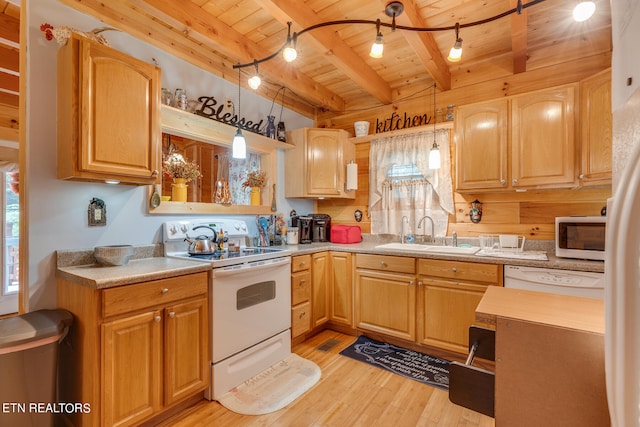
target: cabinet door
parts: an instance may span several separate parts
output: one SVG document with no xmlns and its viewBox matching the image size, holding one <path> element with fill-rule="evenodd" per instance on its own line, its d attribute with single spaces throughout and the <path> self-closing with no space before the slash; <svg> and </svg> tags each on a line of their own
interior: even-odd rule
<svg viewBox="0 0 640 427">
<path fill-rule="evenodd" d="M 344 141 L 343 132 L 331 129 L 308 129 L 307 135 L 306 148 L 307 176 L 306 174 L 307 186 L 307 193 L 311 196 L 338 196 L 342 194 L 343 172 L 344 163 L 343 154 L 343 147 Z"/>
<path fill-rule="evenodd" d="M 356 269 L 355 277 L 356 295 L 356 305 L 355 322 L 357 328 L 380 333 L 407 340 L 415 341 L 416 335 L 416 321 L 415 276 L 368 270 Z"/>
<path fill-rule="evenodd" d="M 161 398 L 162 384 L 161 380 L 162 332 L 162 318 L 160 311 L 151 311 L 102 324 L 102 414 L 103 426 L 120 426 L 137 425 L 139 421 L 158 411 L 161 407 Z"/>
<path fill-rule="evenodd" d="M 419 278 L 418 287 L 418 343 L 462 353 L 468 353 L 468 330 L 471 325 L 475 323 L 475 310 L 485 292 L 487 286 L 425 278 Z"/>
<path fill-rule="evenodd" d="M 583 185 L 595 185 L 610 184 L 612 177 L 612 121 L 611 98 L 611 70 L 607 70 L 589 79 L 584 80 L 581 84 L 581 133 L 580 137 L 581 157 L 581 172 L 579 176 Z"/>
<path fill-rule="evenodd" d="M 331 266 L 329 273 L 331 277 L 330 320 L 337 323 L 353 326 L 353 298 L 352 275 L 352 257 L 350 253 L 336 252 L 330 252 Z"/>
<path fill-rule="evenodd" d="M 576 185 L 575 162 L 575 141 L 574 94 L 575 90 L 573 86 L 542 91 L 512 98 L 511 119 L 512 163 L 511 186 L 515 188 L 528 187 L 540 187 L 555 188 L 570 187 Z"/>
<path fill-rule="evenodd" d="M 329 260 L 329 256 L 327 252 L 312 254 L 312 266 L 311 270 L 312 278 L 312 321 L 312 328 L 323 324 L 329 320 L 329 300 L 330 292 L 328 276 Z"/>
<path fill-rule="evenodd" d="M 508 183 L 507 155 L 508 133 L 508 100 L 503 100 L 495 101 L 459 107 L 456 116 L 454 137 L 456 146 L 456 186 L 458 191 L 485 189 L 494 189 L 507 187 Z"/>
<path fill-rule="evenodd" d="M 173 305 L 164 309 L 165 330 L 164 387 L 164 405 L 169 405 L 191 395 L 200 390 L 204 390 L 209 384 L 210 362 L 208 340 L 208 310 L 206 298 L 201 298 L 196 300 Z"/>
</svg>

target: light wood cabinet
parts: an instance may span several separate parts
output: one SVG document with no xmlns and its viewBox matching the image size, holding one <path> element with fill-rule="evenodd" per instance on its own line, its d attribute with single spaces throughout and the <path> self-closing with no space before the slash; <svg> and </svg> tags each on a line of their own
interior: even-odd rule
<svg viewBox="0 0 640 427">
<path fill-rule="evenodd" d="M 471 190 L 502 189 L 507 187 L 508 171 L 507 167 L 508 161 L 508 111 L 509 105 L 507 99 L 458 107 L 455 122 L 454 140 L 456 145 L 457 160 L 456 186 L 458 191 Z"/>
<path fill-rule="evenodd" d="M 475 321 L 475 310 L 483 296 L 487 287 L 493 285 L 502 285 L 502 272 L 501 265 L 427 259 L 417 260 L 418 268 L 418 343 L 461 353 L 466 353 L 468 349 L 468 329 L 473 324 L 479 324 Z"/>
<path fill-rule="evenodd" d="M 128 184 L 151 184 L 160 182 L 161 170 L 160 73 L 159 68 L 110 48 L 73 34 L 66 45 L 60 48 L 58 56 L 58 178 L 87 181 L 117 181 Z"/>
<path fill-rule="evenodd" d="M 580 112 L 581 122 L 581 131 L 579 140 L 581 164 L 579 177 L 582 186 L 602 185 L 611 184 L 612 178 L 612 119 L 611 96 L 611 70 L 609 69 L 582 81 L 580 85 L 581 99 L 581 108 Z"/>
<path fill-rule="evenodd" d="M 355 287 L 356 308 L 355 313 L 355 322 L 358 329 L 367 330 L 406 340 L 415 341 L 416 337 L 416 292 L 415 259 L 406 257 L 385 256 L 365 254 L 356 254 Z"/>
<path fill-rule="evenodd" d="M 330 279 L 330 309 L 329 318 L 332 323 L 337 323 L 353 327 L 353 289 L 352 280 L 353 270 L 351 253 L 333 251 L 329 253 L 330 257 L 330 267 L 329 271 Z"/>
<path fill-rule="evenodd" d="M 454 134 L 456 145 L 456 191 L 467 192 L 554 188 L 571 188 L 577 184 L 576 168 L 575 123 L 575 84 L 516 96 L 506 99 L 462 106 L 458 108 Z"/>
<path fill-rule="evenodd" d="M 311 255 L 307 255 L 292 256 L 291 270 L 292 268 L 291 282 L 292 326 L 291 330 L 292 338 L 299 336 L 311 330 Z"/>
<path fill-rule="evenodd" d="M 351 199 L 355 198 L 355 191 L 345 191 L 346 177 L 346 166 L 351 160 L 355 161 L 355 144 L 349 140 L 347 131 L 339 129 L 326 129 L 302 128 L 287 132 L 287 141 L 296 147 L 285 152 L 285 196 L 295 198 L 342 198 Z"/>
<path fill-rule="evenodd" d="M 78 426 L 122 426 L 137 425 L 189 398 L 202 393 L 209 385 L 210 359 L 209 355 L 208 272 L 199 273 L 112 288 L 97 290 L 58 278 L 57 292 L 58 306 L 74 313 L 74 324 L 69 333 L 70 346 L 62 349 L 60 357 L 61 381 L 60 397 L 65 401 L 91 402 L 91 414 L 69 414 L 68 424 Z"/>
<path fill-rule="evenodd" d="M 312 294 L 311 305 L 312 318 L 311 323 L 312 329 L 324 324 L 329 320 L 330 302 L 330 293 L 329 272 L 330 260 L 328 252 L 320 252 L 311 255 Z"/>
</svg>

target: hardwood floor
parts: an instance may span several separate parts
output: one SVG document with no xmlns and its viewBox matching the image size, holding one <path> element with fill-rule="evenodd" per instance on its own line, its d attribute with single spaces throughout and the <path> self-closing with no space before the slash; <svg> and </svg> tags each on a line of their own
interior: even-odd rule
<svg viewBox="0 0 640 427">
<path fill-rule="evenodd" d="M 203 401 L 176 417 L 162 424 L 162 426 L 188 427 L 201 426 L 340 426 L 391 426 L 395 427 L 416 426 L 466 426 L 495 427 L 494 419 L 451 403 L 446 392 L 340 355 L 340 351 L 352 343 L 355 337 L 327 330 L 292 348 L 294 352 L 317 363 L 322 371 L 322 377 L 314 387 L 287 407 L 274 413 L 258 416 L 247 416 L 233 413 L 216 402 Z M 338 340 L 339 344 L 327 351 L 316 349 L 330 339 Z"/>
</svg>

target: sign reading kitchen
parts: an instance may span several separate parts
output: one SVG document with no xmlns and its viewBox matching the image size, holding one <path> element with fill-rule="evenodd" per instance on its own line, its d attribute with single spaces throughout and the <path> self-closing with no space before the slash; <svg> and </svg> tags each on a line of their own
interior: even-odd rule
<svg viewBox="0 0 640 427">
<path fill-rule="evenodd" d="M 405 112 L 402 116 L 393 111 L 390 117 L 382 120 L 376 119 L 375 132 L 378 133 L 386 132 L 408 128 L 428 125 L 428 124 L 432 123 L 432 116 L 426 114 L 410 116 Z"/>
</svg>

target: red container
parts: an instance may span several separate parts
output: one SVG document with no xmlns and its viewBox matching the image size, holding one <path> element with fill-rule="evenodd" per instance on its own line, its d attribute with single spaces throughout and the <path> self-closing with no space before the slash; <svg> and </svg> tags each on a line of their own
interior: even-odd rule
<svg viewBox="0 0 640 427">
<path fill-rule="evenodd" d="M 330 234 L 330 241 L 333 243 L 358 243 L 362 241 L 361 230 L 359 226 L 335 225 L 331 227 Z"/>
</svg>

